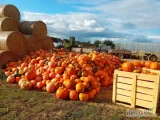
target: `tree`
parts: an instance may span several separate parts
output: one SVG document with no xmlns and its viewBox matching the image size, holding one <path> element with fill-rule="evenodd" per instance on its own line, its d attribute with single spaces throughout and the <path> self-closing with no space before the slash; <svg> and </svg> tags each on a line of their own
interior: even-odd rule
<svg viewBox="0 0 160 120">
<path fill-rule="evenodd" d="M 115 43 L 114 45 L 113 41 L 109 40 L 105 40 L 104 42 L 103 40 L 103 44 L 107 46 L 111 46 L 112 49 L 116 48 L 115 47 Z"/>
<path fill-rule="evenodd" d="M 96 40 L 94 43 L 95 46 L 98 47 L 100 46 L 98 45 L 102 43 L 101 42 L 100 40 Z"/>
</svg>

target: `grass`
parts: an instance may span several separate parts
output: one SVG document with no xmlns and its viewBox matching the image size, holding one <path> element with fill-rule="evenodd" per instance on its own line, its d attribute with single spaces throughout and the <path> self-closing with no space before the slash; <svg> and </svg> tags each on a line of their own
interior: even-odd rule
<svg viewBox="0 0 160 120">
<path fill-rule="evenodd" d="M 111 103 L 112 89 L 112 87 L 104 88 L 101 89 L 100 93 L 96 95 L 96 96 L 92 101 L 84 102 L 76 101 L 64 100 L 60 100 L 55 97 L 55 93 L 50 94 L 45 92 L 33 90 L 21 90 L 18 86 L 17 84 L 9 84 L 4 80 L 0 80 L 0 120 L 134 120 L 138 119 L 143 120 L 157 119 L 155 118 L 127 118 L 125 114 L 128 108 L 127 108 L 117 105 Z"/>
</svg>

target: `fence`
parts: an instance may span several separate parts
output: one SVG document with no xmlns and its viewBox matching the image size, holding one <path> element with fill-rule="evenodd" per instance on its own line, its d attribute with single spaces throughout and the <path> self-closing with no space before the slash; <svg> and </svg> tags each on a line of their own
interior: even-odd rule
<svg viewBox="0 0 160 120">
<path fill-rule="evenodd" d="M 120 49 L 125 49 L 133 51 L 138 51 L 143 50 L 147 52 L 160 52 L 160 43 L 147 43 L 133 42 L 125 42 L 121 43 L 116 43 L 119 47 L 120 45 Z"/>
</svg>

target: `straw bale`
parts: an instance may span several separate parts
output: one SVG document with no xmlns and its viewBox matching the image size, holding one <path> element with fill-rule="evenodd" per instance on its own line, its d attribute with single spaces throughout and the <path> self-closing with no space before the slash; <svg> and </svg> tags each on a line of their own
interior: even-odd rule
<svg viewBox="0 0 160 120">
<path fill-rule="evenodd" d="M 18 26 L 20 26 L 20 30 L 23 34 L 30 35 L 36 35 L 41 38 L 45 37 L 47 34 L 47 28 L 45 23 L 41 21 L 20 21 L 20 25 Z"/>
<path fill-rule="evenodd" d="M 17 22 L 14 18 L 10 17 L 3 17 L 5 18 L 0 18 L 0 31 L 19 31 L 19 27 L 18 20 Z"/>
<path fill-rule="evenodd" d="M 27 41 L 27 44 L 28 52 L 34 51 L 40 49 L 42 49 L 42 38 L 41 40 L 38 36 L 34 35 L 24 35 Z"/>
<path fill-rule="evenodd" d="M 12 17 L 16 20 L 19 21 L 20 19 L 20 13 L 16 6 L 9 4 L 5 5 L 0 5 L 0 17 Z"/>
<path fill-rule="evenodd" d="M 53 49 L 54 47 L 53 41 L 52 38 L 51 38 L 48 36 L 47 36 L 42 39 L 42 43 L 43 49 Z"/>
<path fill-rule="evenodd" d="M 27 52 L 27 42 L 23 34 L 19 32 L 15 31 L 1 31 L 0 34 L 0 49 L 3 50 L 9 50 L 21 57 L 23 57 Z"/>
<path fill-rule="evenodd" d="M 6 64 L 12 61 L 14 61 L 18 60 L 18 56 L 12 52 L 8 50 L 0 50 L 0 68 L 4 66 Z"/>
</svg>

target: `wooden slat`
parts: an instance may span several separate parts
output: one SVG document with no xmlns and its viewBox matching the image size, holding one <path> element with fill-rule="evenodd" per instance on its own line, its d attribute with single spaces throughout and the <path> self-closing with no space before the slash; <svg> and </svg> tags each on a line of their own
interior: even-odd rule
<svg viewBox="0 0 160 120">
<path fill-rule="evenodd" d="M 152 103 L 153 102 L 143 101 L 145 100 L 136 99 L 136 105 L 139 106 L 147 108 L 151 108 L 154 107 Z"/>
<path fill-rule="evenodd" d="M 135 92 L 137 92 L 149 95 L 153 95 L 153 89 L 145 88 L 141 87 L 137 87 L 137 91 Z"/>
<path fill-rule="evenodd" d="M 129 72 L 127 72 L 116 70 L 115 69 L 114 74 L 117 74 L 119 76 L 131 78 L 133 78 L 134 75 L 137 75 L 137 79 L 145 80 L 152 81 L 156 81 L 154 80 L 159 79 L 158 76 L 159 75 L 152 75 L 144 74 Z"/>
<path fill-rule="evenodd" d="M 119 94 L 131 97 L 132 93 L 131 91 L 121 89 L 117 88 L 117 94 Z"/>
<path fill-rule="evenodd" d="M 153 102 L 151 103 L 155 106 L 153 106 L 154 108 L 152 112 L 155 113 L 156 113 L 157 103 L 158 105 L 159 93 L 159 80 L 155 80 L 154 85 L 154 89 L 153 98 Z M 160 75 L 159 78 L 160 80 Z"/>
<path fill-rule="evenodd" d="M 121 88 L 127 90 L 132 90 L 132 85 L 125 84 L 121 83 L 117 83 L 117 88 Z"/>
<path fill-rule="evenodd" d="M 132 84 L 132 80 L 133 81 L 131 78 L 119 77 L 118 76 L 117 82 L 123 83 Z"/>
<path fill-rule="evenodd" d="M 137 86 L 139 86 L 149 88 L 154 88 L 154 83 L 153 82 L 149 82 L 140 80 L 137 80 Z"/>
<path fill-rule="evenodd" d="M 143 68 L 143 70 L 147 70 L 151 72 L 158 73 L 156 74 L 160 75 L 160 71 L 158 70 L 154 70 L 146 68 Z"/>
<path fill-rule="evenodd" d="M 153 96 L 139 93 L 136 93 L 136 98 L 139 99 L 150 101 L 153 101 Z"/>
<path fill-rule="evenodd" d="M 138 74 L 137 77 L 137 79 L 150 81 L 154 82 L 154 81 L 159 79 L 158 75 L 154 75 L 142 74 Z"/>
<path fill-rule="evenodd" d="M 122 71 L 116 70 L 115 69 L 114 74 L 118 74 L 116 75 L 121 76 L 131 78 L 135 75 L 133 74 L 135 74 L 137 73 L 127 72 Z"/>
<path fill-rule="evenodd" d="M 113 83 L 113 89 L 112 98 L 112 102 L 115 103 L 116 101 L 116 96 L 117 92 L 116 94 L 117 89 L 116 91 L 117 87 L 117 81 L 118 75 L 114 74 Z"/>
<path fill-rule="evenodd" d="M 117 94 L 116 96 L 116 100 L 123 102 L 130 103 L 131 103 L 131 98 L 126 96 L 120 95 Z"/>
<path fill-rule="evenodd" d="M 121 105 L 125 107 L 129 107 L 130 109 L 131 106 L 127 104 L 118 102 L 115 104 Z"/>
<path fill-rule="evenodd" d="M 134 108 L 135 108 L 136 98 L 136 89 L 137 85 L 136 87 L 137 82 L 136 78 L 137 80 L 137 78 L 136 74 L 133 78 L 132 88 L 132 92 L 131 103 L 131 107 Z"/>
</svg>

